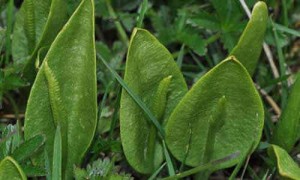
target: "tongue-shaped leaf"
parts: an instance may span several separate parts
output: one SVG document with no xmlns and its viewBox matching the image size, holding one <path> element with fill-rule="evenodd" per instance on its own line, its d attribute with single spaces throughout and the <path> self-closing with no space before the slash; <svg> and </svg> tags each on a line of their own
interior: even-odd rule
<svg viewBox="0 0 300 180">
<path fill-rule="evenodd" d="M 245 67 L 248 71 L 251 76 L 254 72 L 262 49 L 264 37 L 267 25 L 268 17 L 268 9 L 265 3 L 265 2 L 260 1 L 255 4 L 254 9 L 253 9 L 251 18 L 241 36 L 238 43 L 235 47 L 230 54 L 236 57 Z"/>
<path fill-rule="evenodd" d="M 75 12 L 52 44 L 41 66 L 31 91 L 27 106 L 25 124 L 25 139 L 29 139 L 39 134 L 44 134 L 46 138 L 46 149 L 49 157 L 53 158 L 53 145 L 56 127 L 60 125 L 62 134 L 63 172 L 62 172 L 66 179 L 70 179 L 74 165 L 79 165 L 84 155 L 92 140 L 96 126 L 96 73 L 94 31 L 94 9 L 93 0 L 83 0 Z"/>
</svg>

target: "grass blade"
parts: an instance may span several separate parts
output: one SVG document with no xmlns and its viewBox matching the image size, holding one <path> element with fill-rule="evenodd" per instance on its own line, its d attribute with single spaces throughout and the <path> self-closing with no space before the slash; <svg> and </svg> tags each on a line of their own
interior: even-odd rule
<svg viewBox="0 0 300 180">
<path fill-rule="evenodd" d="M 148 180 L 154 180 L 164 167 L 165 167 L 166 163 L 167 162 L 164 163 L 152 174 Z"/>
<path fill-rule="evenodd" d="M 101 55 L 97 53 L 97 56 L 109 70 L 117 80 L 128 93 L 134 100 L 143 110 L 144 111 L 148 118 L 154 125 L 158 130 L 162 138 L 164 139 L 165 134 L 163 129 L 158 121 L 147 106 L 145 104 L 127 85 L 124 81 L 117 73 L 117 72 L 110 67 L 107 62 Z"/>
<path fill-rule="evenodd" d="M 182 44 L 182 45 L 179 52 L 176 63 L 177 63 L 178 66 L 181 70 L 184 55 L 185 48 L 185 44 Z"/>
<path fill-rule="evenodd" d="M 276 29 L 283 32 L 293 35 L 297 37 L 300 37 L 300 32 L 289 28 L 280 24 L 274 23 L 273 24 L 275 28 Z"/>
<path fill-rule="evenodd" d="M 143 0 L 143 1 L 140 7 L 138 12 L 139 14 L 139 16 L 137 18 L 137 27 L 141 28 L 143 25 L 143 23 L 144 17 L 148 7 L 148 0 Z"/>
<path fill-rule="evenodd" d="M 276 47 L 278 55 L 279 64 L 280 70 L 280 76 L 285 76 L 286 74 L 286 66 L 285 59 L 283 54 L 282 47 L 280 47 L 280 44 L 277 30 L 274 28 L 274 24 L 272 20 L 273 31 L 275 39 Z M 288 92 L 288 86 L 286 81 L 283 81 L 282 84 L 281 102 L 281 108 L 284 108 L 286 104 Z"/>
<path fill-rule="evenodd" d="M 169 154 L 168 149 L 167 149 L 165 141 L 164 140 L 162 141 L 164 152 L 164 154 L 166 159 L 169 175 L 171 176 L 175 175 L 175 170 L 173 164 L 171 160 L 171 158 Z"/>
<path fill-rule="evenodd" d="M 7 21 L 6 38 L 6 47 L 5 60 L 5 64 L 8 63 L 11 53 L 11 38 L 13 23 L 13 17 L 14 11 L 13 13 L 14 7 L 14 2 L 13 0 L 9 0 L 7 10 Z"/>
<path fill-rule="evenodd" d="M 183 178 L 197 173 L 205 170 L 210 169 L 216 166 L 217 165 L 227 161 L 233 159 L 237 158 L 240 154 L 239 152 L 235 152 L 223 158 L 209 162 L 209 163 L 202 165 L 199 166 L 183 172 L 170 177 L 164 178 L 161 180 L 165 180 L 178 179 Z"/>
</svg>

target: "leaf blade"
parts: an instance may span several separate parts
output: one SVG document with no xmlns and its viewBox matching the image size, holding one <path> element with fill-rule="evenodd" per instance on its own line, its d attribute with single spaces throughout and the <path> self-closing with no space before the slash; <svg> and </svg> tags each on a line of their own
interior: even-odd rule
<svg viewBox="0 0 300 180">
<path fill-rule="evenodd" d="M 26 180 L 27 178 L 23 171 L 17 162 L 12 158 L 8 156 L 6 158 L 1 161 L 0 166 L 0 177 L 4 179 L 17 179 Z"/>
<path fill-rule="evenodd" d="M 247 25 L 243 33 L 240 38 L 238 43 L 231 52 L 230 55 L 232 55 L 236 57 L 245 67 L 248 71 L 250 75 L 253 75 L 255 69 L 262 49 L 262 46 L 267 25 L 268 15 L 268 11 L 267 7 L 265 3 L 261 1 L 260 1 L 255 4 L 250 20 Z"/>
<path fill-rule="evenodd" d="M 185 160 L 186 164 L 192 166 L 196 166 L 211 160 L 223 157 L 231 152 L 240 151 L 241 157 L 246 155 L 250 146 L 252 146 L 252 142 L 255 141 L 255 145 L 252 150 L 257 146 L 262 132 L 263 122 L 263 108 L 262 103 L 249 75 L 244 67 L 236 60 L 230 58 L 222 62 L 201 78 L 183 98 L 173 112 L 170 117 L 166 126 L 166 141 L 171 153 L 179 160 L 183 162 Z M 226 98 L 225 106 L 226 110 L 226 115 L 224 118 L 224 124 L 219 131 L 212 133 L 208 132 L 209 119 L 211 118 L 213 111 L 220 100 L 224 95 Z M 213 149 L 210 155 L 212 157 L 208 159 L 205 155 L 205 148 Z M 209 134 L 215 134 L 212 138 L 215 143 L 211 145 L 211 139 L 208 143 L 206 140 Z M 223 165 L 223 167 L 229 167 L 238 162 L 230 161 Z M 185 132 L 188 128 L 192 128 L 192 136 Z M 189 146 L 189 155 L 186 158 L 186 147 Z M 222 167 L 216 167 L 217 170 Z M 246 113 L 243 109 L 247 109 Z"/>
<path fill-rule="evenodd" d="M 275 156 L 277 160 L 277 166 L 279 170 L 279 173 L 280 175 L 289 179 L 295 179 L 293 180 L 300 179 L 300 169 L 299 165 L 295 162 L 293 160 L 290 156 L 287 151 L 286 151 L 282 148 L 276 145 L 272 145 L 269 149 L 269 153 L 273 153 Z"/>
<path fill-rule="evenodd" d="M 186 91 L 187 91 L 187 87 L 181 73 L 171 55 L 164 46 L 157 41 L 148 31 L 141 29 L 135 29 L 132 34 L 129 48 L 127 56 L 126 67 L 124 79 L 130 89 L 132 89 L 141 100 L 151 109 L 153 108 L 153 95 L 154 97 L 159 84 L 165 77 L 172 76 L 168 91 L 168 99 L 166 103 L 165 111 L 161 120 L 157 120 L 163 124 Z M 162 161 L 163 155 L 162 147 L 157 140 L 154 149 L 154 160 L 144 156 L 144 151 L 151 151 L 148 147 L 147 141 L 143 138 L 149 138 L 152 124 L 149 124 L 142 110 L 127 92 L 123 90 L 121 98 L 120 121 L 122 144 L 126 158 L 133 168 L 142 173 L 148 174 L 157 169 Z M 158 119 L 157 114 L 154 114 Z"/>
<path fill-rule="evenodd" d="M 60 119 L 63 147 L 63 176 L 67 179 L 72 176 L 73 164 L 78 165 L 91 143 L 96 127 L 97 114 L 96 75 L 95 45 L 94 36 L 94 5 L 92 0 L 83 0 L 52 44 L 41 67 L 31 91 L 27 106 L 25 124 L 25 139 L 29 139 L 37 134 L 44 134 L 47 139 L 46 148 L 48 156 L 50 160 L 50 164 L 52 164 L 54 138 L 55 134 L 56 126 L 53 119 L 48 82 L 44 70 L 46 61 L 54 76 L 60 89 L 61 102 L 64 106 L 64 116 L 67 119 Z"/>
</svg>

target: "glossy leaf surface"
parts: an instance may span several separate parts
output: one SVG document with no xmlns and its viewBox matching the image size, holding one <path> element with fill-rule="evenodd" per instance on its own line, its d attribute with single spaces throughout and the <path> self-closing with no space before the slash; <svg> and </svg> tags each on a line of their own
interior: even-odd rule
<svg viewBox="0 0 300 180">
<path fill-rule="evenodd" d="M 287 151 L 291 151 L 296 142 L 299 140 L 300 136 L 300 100 L 300 77 L 299 75 L 295 82 L 289 95 L 288 101 L 286 106 L 281 116 L 277 126 L 275 130 L 272 142 L 278 145 Z"/>
<path fill-rule="evenodd" d="M 22 5 L 19 12 L 18 12 L 14 29 L 12 48 L 14 61 L 20 63 L 27 63 L 24 71 L 26 78 L 32 81 L 34 79 L 36 72 L 34 64 L 38 53 L 39 49 L 44 47 L 48 49 L 58 33 L 66 22 L 67 20 L 66 0 L 45 0 L 41 1 L 37 0 L 25 0 Z"/>
<path fill-rule="evenodd" d="M 154 37 L 147 31 L 142 29 L 135 29 L 132 35 L 127 57 L 125 75 L 124 79 L 128 86 L 152 111 L 158 120 L 163 124 L 170 115 L 172 111 L 183 96 L 187 92 L 187 87 L 181 73 L 171 55 L 165 47 Z M 121 99 L 120 120 L 121 136 L 124 153 L 130 165 L 140 173 L 150 173 L 158 168 L 163 159 L 162 146 L 159 141 L 156 128 L 150 123 L 142 110 L 125 90 L 123 90 Z"/>
<path fill-rule="evenodd" d="M 286 151 L 282 148 L 276 145 L 272 145 L 270 149 L 269 150 L 274 154 L 277 160 L 277 165 L 279 172 L 279 174 L 287 179 L 291 179 L 296 180 L 300 179 L 300 169 L 299 165 L 295 162 L 294 161 L 287 151 Z"/>
<path fill-rule="evenodd" d="M 267 25 L 268 17 L 268 11 L 267 7 L 265 3 L 261 1 L 260 1 L 256 3 L 252 12 L 252 15 L 243 33 L 240 38 L 238 43 L 235 47 L 230 54 L 236 57 L 245 67 L 248 71 L 251 76 L 254 72 L 262 49 L 264 37 Z"/>
<path fill-rule="evenodd" d="M 260 139 L 263 126 L 263 107 L 260 98 L 246 69 L 236 60 L 231 57 L 218 65 L 200 79 L 184 97 L 180 102 L 171 115 L 166 126 L 166 142 L 172 154 L 179 160 L 190 166 L 197 166 L 213 160 L 221 158 L 231 153 L 239 151 L 241 155 L 239 159 L 231 160 L 223 164 L 224 167 L 232 166 L 238 162 L 247 153 L 254 142 L 256 147 Z"/>
<path fill-rule="evenodd" d="M 19 165 L 18 164 L 14 159 L 8 156 L 9 157 L 7 157 L 1 161 L 0 166 L 0 179 L 7 180 L 25 180 L 27 179 L 26 176 Z"/>
<path fill-rule="evenodd" d="M 96 74 L 95 53 L 94 30 L 94 6 L 92 0 L 83 0 L 63 29 L 56 38 L 49 50 L 39 71 L 31 91 L 27 107 L 25 123 L 25 139 L 28 139 L 38 134 L 44 134 L 47 140 L 46 148 L 50 162 L 53 155 L 53 147 L 55 132 L 57 125 L 61 126 L 63 157 L 63 161 L 62 166 L 64 171 L 62 172 L 66 179 L 72 175 L 73 166 L 79 164 L 92 140 L 96 126 Z"/>
</svg>

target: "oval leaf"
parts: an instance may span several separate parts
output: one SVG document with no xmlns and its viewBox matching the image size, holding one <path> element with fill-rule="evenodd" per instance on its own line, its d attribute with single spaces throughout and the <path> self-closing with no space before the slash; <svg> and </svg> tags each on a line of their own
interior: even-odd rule
<svg viewBox="0 0 300 180">
<path fill-rule="evenodd" d="M 183 96 L 187 91 L 187 86 L 180 71 L 168 50 L 153 36 L 148 31 L 141 29 L 135 29 L 132 35 L 127 57 L 125 75 L 124 79 L 128 86 L 152 111 L 158 120 L 163 124 Z M 153 125 L 147 121 L 147 118 L 142 110 L 125 90 L 123 90 L 121 99 L 120 118 L 120 126 L 122 143 L 125 155 L 130 165 L 140 173 L 151 173 L 158 168 L 163 159 L 162 148 L 161 144 L 158 141 L 157 131 Z"/>
<path fill-rule="evenodd" d="M 7 157 L 1 161 L 0 166 L 0 178 L 6 180 L 26 180 L 27 178 L 23 171 L 17 162 L 12 158 L 8 156 L 9 157 Z"/>
<path fill-rule="evenodd" d="M 39 71 L 31 91 L 27 106 L 25 124 L 25 139 L 29 139 L 38 134 L 44 134 L 46 138 L 46 148 L 50 162 L 53 155 L 53 150 L 55 131 L 57 124 L 61 126 L 63 156 L 63 174 L 67 180 L 72 174 L 73 165 L 79 165 L 84 155 L 92 140 L 96 126 L 96 70 L 94 32 L 94 6 L 92 0 L 83 0 L 64 28 L 59 34 L 51 46 Z"/>
<path fill-rule="evenodd" d="M 252 12 L 252 15 L 243 33 L 240 38 L 238 43 L 235 47 L 230 54 L 231 55 L 235 56 L 245 67 L 248 71 L 251 76 L 254 72 L 262 49 L 262 47 L 265 33 L 267 25 L 268 17 L 268 10 L 266 4 L 262 1 L 260 1 L 256 3 Z"/>
<path fill-rule="evenodd" d="M 240 158 L 228 161 L 222 165 L 225 167 L 232 166 L 241 160 L 247 153 L 255 141 L 255 147 L 260 139 L 263 126 L 263 107 L 259 96 L 246 69 L 236 60 L 231 57 L 215 67 L 196 83 L 180 102 L 171 115 L 166 126 L 166 142 L 172 154 L 179 160 L 190 166 L 196 166 L 204 164 L 216 159 L 219 159 L 231 153 L 239 151 L 241 155 Z"/>
<path fill-rule="evenodd" d="M 272 145 L 269 150 L 270 153 L 276 157 L 277 161 L 277 165 L 279 172 L 280 175 L 288 179 L 297 180 L 299 180 L 300 178 L 300 169 L 299 165 L 295 162 L 294 161 L 286 151 L 282 148 L 276 145 Z"/>
</svg>

